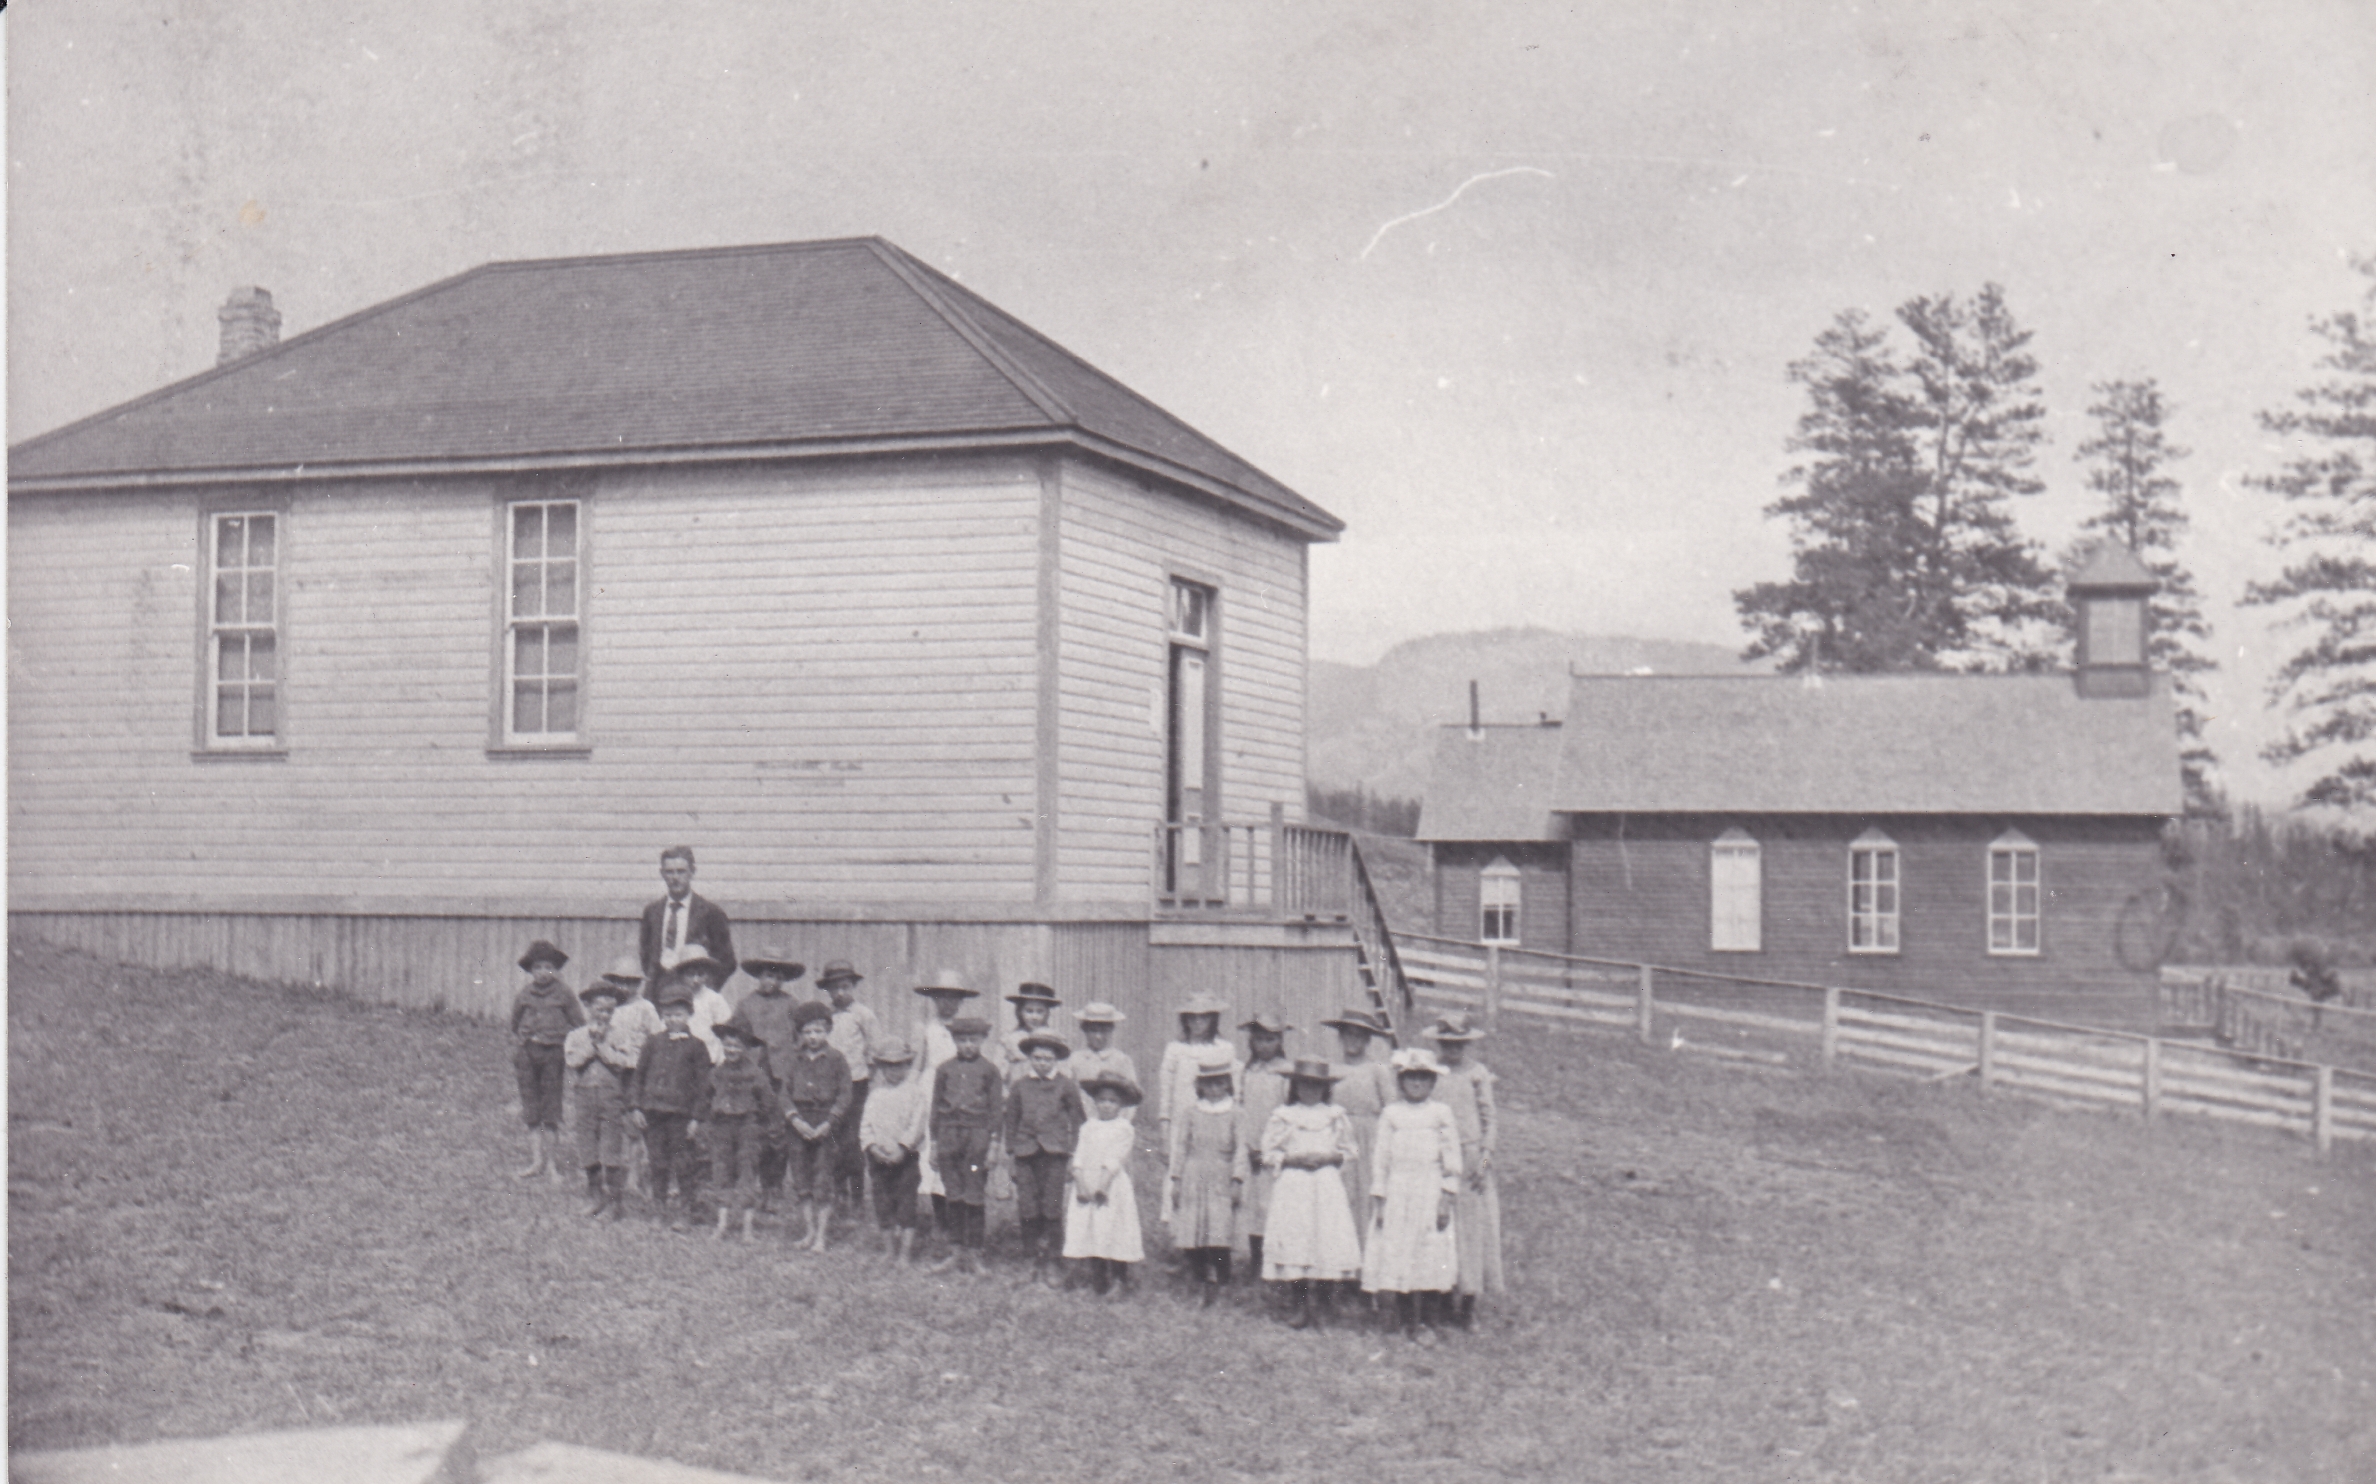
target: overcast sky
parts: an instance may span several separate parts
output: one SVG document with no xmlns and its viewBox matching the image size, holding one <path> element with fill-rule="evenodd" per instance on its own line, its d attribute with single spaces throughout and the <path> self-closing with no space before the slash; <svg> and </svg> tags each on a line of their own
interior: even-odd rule
<svg viewBox="0 0 2376 1484">
<path fill-rule="evenodd" d="M 879 233 L 930 261 L 1226 443 L 1349 522 L 1312 563 L 1314 656 L 1364 662 L 1411 635 L 1518 624 L 1740 643 L 1730 591 L 1786 570 L 1784 531 L 1764 518 L 1800 401 L 1784 374 L 1838 310 L 2001 281 L 2042 365 L 2055 437 L 2023 526 L 2056 548 L 2087 509 L 2074 463 L 2090 381 L 2158 376 L 2175 408 L 2199 571 L 2229 665 L 2214 739 L 2251 789 L 2270 636 L 2227 601 L 2274 560 L 2261 543 L 2275 503 L 2240 480 L 2279 461 L 2252 419 L 2310 378 L 2309 316 L 2349 306 L 2360 286 L 2346 255 L 2376 251 L 2376 8 L 2361 0 L 2019 0 L 2015 3 L 1588 3 L 820 4 L 743 0 L 646 5 L 480 0 L 32 0 L 7 11 L 8 438 L 18 440 L 211 365 L 217 304 L 235 284 L 269 287 L 290 335 L 486 261 Z"/>
</svg>

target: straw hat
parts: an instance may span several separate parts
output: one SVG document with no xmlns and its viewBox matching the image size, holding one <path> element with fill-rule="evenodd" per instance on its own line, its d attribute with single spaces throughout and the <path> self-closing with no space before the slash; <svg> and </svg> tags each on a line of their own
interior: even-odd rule
<svg viewBox="0 0 2376 1484">
<path fill-rule="evenodd" d="M 1331 1065 L 1324 1059 L 1313 1057 L 1297 1058 L 1288 1074 L 1290 1081 L 1306 1081 L 1332 1085 L 1344 1079 L 1333 1071 Z"/>
<path fill-rule="evenodd" d="M 628 991 L 631 998 L 634 991 L 643 984 L 645 978 L 640 960 L 635 955 L 620 955 L 613 960 L 600 977 Z"/>
<path fill-rule="evenodd" d="M 1463 1012 L 1450 1012 L 1439 1016 L 1426 1032 L 1428 1037 L 1439 1042 L 1469 1042 L 1484 1038 L 1487 1032 L 1474 1026 L 1469 1016 Z"/>
<path fill-rule="evenodd" d="M 805 965 L 783 953 L 780 949 L 772 948 L 740 959 L 741 969 L 756 978 L 764 971 L 774 971 L 773 976 L 787 982 L 801 978 L 805 972 Z"/>
<path fill-rule="evenodd" d="M 1084 1097 L 1093 1098 L 1101 1092 L 1112 1092 L 1126 1106 L 1135 1106 L 1144 1101 L 1144 1093 L 1132 1080 L 1119 1074 L 1106 1074 L 1091 1078 L 1078 1086 Z"/>
<path fill-rule="evenodd" d="M 1336 1018 L 1323 1020 L 1321 1025 L 1337 1029 L 1361 1031 L 1378 1036 L 1390 1035 L 1390 1029 L 1381 1013 L 1365 1009 L 1348 1008 Z"/>
<path fill-rule="evenodd" d="M 915 1054 L 905 1039 L 895 1036 L 884 1038 L 871 1054 L 870 1061 L 880 1065 L 895 1065 L 912 1063 L 915 1059 Z"/>
<path fill-rule="evenodd" d="M 1262 1012 L 1251 1017 L 1237 1027 L 1241 1031 L 1266 1033 L 1283 1036 L 1296 1028 L 1286 1022 L 1283 1017 L 1274 1013 Z"/>
<path fill-rule="evenodd" d="M 522 970 L 532 972 L 532 965 L 540 961 L 552 963 L 556 969 L 565 966 L 570 957 L 550 940 L 538 939 L 533 942 L 517 963 Z"/>
<path fill-rule="evenodd" d="M 979 992 L 964 985 L 957 970 L 944 968 L 936 971 L 926 982 L 914 986 L 914 992 L 926 996 L 944 994 L 975 998 Z"/>
<path fill-rule="evenodd" d="M 1085 1027 L 1095 1025 L 1113 1026 L 1123 1022 L 1127 1017 L 1110 1003 L 1102 1001 L 1092 1001 L 1081 1008 L 1074 1017 L 1077 1024 Z"/>
<path fill-rule="evenodd" d="M 1388 1064 L 1393 1074 L 1398 1077 L 1405 1074 L 1416 1073 L 1439 1078 L 1444 1070 L 1433 1054 L 1422 1048 L 1410 1047 L 1397 1050 L 1390 1056 Z"/>
<path fill-rule="evenodd" d="M 1200 992 L 1182 1004 L 1176 1013 L 1183 1017 L 1202 1014 L 1225 1015 L 1229 1008 L 1225 1002 L 1207 992 Z"/>
<path fill-rule="evenodd" d="M 1062 1037 L 1051 1033 L 1039 1032 L 1025 1037 L 1017 1043 L 1019 1049 L 1027 1055 L 1036 1048 L 1045 1047 L 1053 1051 L 1059 1061 L 1070 1056 L 1070 1047 Z"/>
</svg>

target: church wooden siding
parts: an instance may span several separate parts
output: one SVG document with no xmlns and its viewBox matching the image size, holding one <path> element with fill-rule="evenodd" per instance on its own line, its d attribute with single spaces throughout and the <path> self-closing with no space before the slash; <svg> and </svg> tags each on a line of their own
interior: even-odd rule
<svg viewBox="0 0 2376 1484">
<path fill-rule="evenodd" d="M 200 652 L 201 506 L 191 494 L 17 495 L 11 499 L 11 893 L 28 908 L 81 900 L 269 910 L 275 898 L 450 896 L 470 888 L 518 908 L 614 892 L 676 839 L 698 844 L 705 873 L 767 881 L 786 896 L 878 901 L 1028 900 L 1034 871 L 1036 475 L 1021 460 L 915 459 L 891 465 L 616 472 L 556 486 L 475 480 L 299 486 L 280 521 L 281 758 L 192 757 Z M 500 551 L 498 500 L 547 491 L 585 499 L 584 756 L 490 755 Z"/>
<path fill-rule="evenodd" d="M 2074 995 L 2087 1003 L 2091 1023 L 2119 1024 L 2151 1013 L 2153 897 L 2159 881 L 2157 821 L 2135 818 L 1902 816 L 1673 816 L 1629 816 L 1622 831 L 1607 817 L 1577 816 L 1571 866 L 1572 953 L 1733 975 L 1841 985 L 2005 1010 L 2071 1014 Z M 2039 953 L 1991 955 L 1987 950 L 1987 860 L 1989 845 L 2009 826 L 2028 836 L 2038 847 L 2042 884 Z M 1901 948 L 1896 954 L 1848 952 L 1847 893 L 1849 846 L 1869 825 L 1891 837 L 1899 851 Z M 1710 842 L 1734 825 L 1758 841 L 1762 882 L 1761 950 L 1717 953 L 1709 948 Z"/>
<path fill-rule="evenodd" d="M 1211 502 L 1188 499 L 1086 461 L 1066 460 L 1060 475 L 1059 681 L 1061 724 L 1058 751 L 1059 874 L 1066 896 L 1145 898 L 1152 852 L 1151 827 L 1162 817 L 1170 583 L 1175 576 L 1214 585 L 1221 777 L 1217 818 L 1232 822 L 1267 822 L 1274 803 L 1299 822 L 1303 808 L 1306 599 L 1305 544 L 1277 528 Z"/>
</svg>

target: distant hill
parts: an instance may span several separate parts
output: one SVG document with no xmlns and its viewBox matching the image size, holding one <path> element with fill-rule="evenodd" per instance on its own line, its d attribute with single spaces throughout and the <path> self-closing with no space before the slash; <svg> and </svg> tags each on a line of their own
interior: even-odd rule
<svg viewBox="0 0 2376 1484">
<path fill-rule="evenodd" d="M 1471 633 L 1426 636 L 1394 646 L 1374 665 L 1363 667 L 1316 660 L 1311 667 L 1308 719 L 1308 770 L 1311 782 L 1329 788 L 1361 787 L 1386 797 L 1420 797 L 1437 726 L 1468 720 L 1468 682 L 1479 682 L 1482 720 L 1492 724 L 1564 718 L 1571 673 L 1729 674 L 1764 668 L 1741 663 L 1734 648 L 1694 642 L 1568 634 L 1537 628 L 1513 628 Z"/>
</svg>

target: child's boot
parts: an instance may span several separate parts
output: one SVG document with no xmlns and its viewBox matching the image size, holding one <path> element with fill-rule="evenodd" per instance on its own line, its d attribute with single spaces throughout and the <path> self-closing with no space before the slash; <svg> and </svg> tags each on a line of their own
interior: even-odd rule
<svg viewBox="0 0 2376 1484">
<path fill-rule="evenodd" d="M 1294 1311 L 1288 1323 L 1291 1329 L 1301 1330 L 1311 1327 L 1314 1322 L 1314 1302 L 1311 1282 L 1307 1280 L 1298 1280 L 1292 1283 Z"/>
<path fill-rule="evenodd" d="M 1440 1341 L 1438 1322 L 1445 1295 L 1434 1292 L 1423 1292 L 1417 1295 L 1419 1326 L 1415 1339 L 1424 1347 L 1432 1347 Z"/>
<path fill-rule="evenodd" d="M 609 1195 L 603 1180 L 603 1167 L 597 1163 L 585 1167 L 587 1190 L 591 1203 L 584 1215 L 588 1218 L 600 1217 L 609 1206 Z"/>
<path fill-rule="evenodd" d="M 544 1131 L 541 1126 L 532 1126 L 529 1130 L 531 1149 L 531 1160 L 528 1166 L 515 1173 L 515 1179 L 529 1180 L 544 1172 L 547 1164 L 544 1136 Z"/>
</svg>

